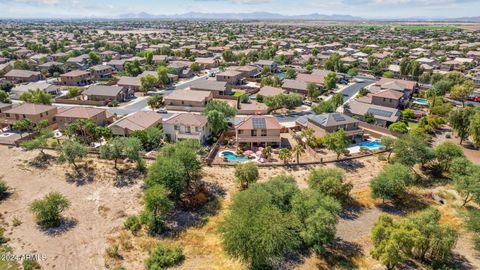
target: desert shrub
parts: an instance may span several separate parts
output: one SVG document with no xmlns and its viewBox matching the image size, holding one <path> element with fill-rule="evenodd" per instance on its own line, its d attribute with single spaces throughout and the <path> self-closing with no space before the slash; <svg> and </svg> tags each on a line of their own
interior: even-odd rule
<svg viewBox="0 0 480 270">
<path fill-rule="evenodd" d="M 134 234 L 136 234 L 141 228 L 141 222 L 138 216 L 134 215 L 130 215 L 124 223 L 124 227 L 130 231 Z"/>
<path fill-rule="evenodd" d="M 167 247 L 163 245 L 159 245 L 151 252 L 149 257 L 146 261 L 146 270 L 159 270 L 166 269 L 179 263 L 184 259 L 183 251 L 180 247 L 172 248 Z"/>
</svg>

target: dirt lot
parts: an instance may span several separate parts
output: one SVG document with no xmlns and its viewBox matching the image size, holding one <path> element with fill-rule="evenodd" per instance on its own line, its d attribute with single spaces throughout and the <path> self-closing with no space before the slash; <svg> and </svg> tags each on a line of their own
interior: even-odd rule
<svg viewBox="0 0 480 270">
<path fill-rule="evenodd" d="M 122 225 L 128 214 L 139 214 L 141 207 L 141 177 L 120 187 L 116 186 L 112 165 L 104 161 L 89 162 L 88 166 L 97 168 L 87 181 L 67 181 L 72 170 L 66 165 L 55 164 L 45 169 L 32 168 L 28 163 L 37 153 L 25 152 L 17 148 L 0 147 L 0 170 L 13 192 L 11 196 L 1 203 L 1 214 L 4 219 L 7 236 L 11 238 L 10 245 L 16 254 L 34 253 L 47 255 L 47 259 L 40 264 L 46 269 L 105 269 L 106 262 L 110 265 L 121 265 L 129 269 L 143 269 L 144 261 L 149 251 L 159 243 L 183 247 L 185 258 L 184 262 L 174 269 L 247 269 L 241 263 L 228 257 L 223 251 L 217 229 L 227 211 L 233 195 L 239 191 L 234 178 L 234 167 L 204 167 L 203 172 L 203 179 L 210 187 L 215 187 L 220 195 L 220 207 L 214 214 L 207 216 L 195 216 L 187 212 L 175 213 L 177 220 L 185 221 L 181 229 L 173 235 L 154 238 L 145 233 L 135 236 L 124 230 Z M 382 212 L 401 214 L 394 209 L 378 207 L 378 203 L 371 199 L 369 193 L 369 181 L 387 164 L 376 156 L 351 161 L 326 165 L 339 167 L 346 171 L 346 179 L 354 184 L 352 195 L 356 203 L 342 213 L 337 230 L 337 239 L 327 255 L 322 258 L 313 255 L 303 258 L 293 265 L 288 265 L 287 269 L 383 269 L 379 262 L 370 257 L 369 252 L 371 245 L 369 238 L 371 227 Z M 61 230 L 50 232 L 42 231 L 34 222 L 33 216 L 28 210 L 28 204 L 34 200 L 43 196 L 50 191 L 59 191 L 71 201 L 71 208 L 63 214 L 67 221 Z M 276 175 L 288 174 L 294 176 L 300 188 L 307 188 L 306 178 L 313 167 L 284 168 L 280 167 L 260 168 L 260 182 L 265 181 Z M 480 265 L 477 253 L 473 251 L 469 234 L 463 233 L 456 250 L 475 270 L 475 265 Z M 115 244 L 119 245 L 123 259 L 112 262 L 105 254 L 105 249 Z M 446 206 L 441 208 L 446 220 L 460 228 L 461 223 L 454 213 L 454 208 Z M 205 223 L 200 226 L 189 225 L 188 221 L 193 219 L 204 219 Z M 21 221 L 20 226 L 13 226 L 14 218 Z"/>
<path fill-rule="evenodd" d="M 0 146 L 0 172 L 4 175 L 4 179 L 12 189 L 13 194 L 1 203 L 1 213 L 4 219 L 10 226 L 6 226 L 6 234 L 11 240 L 9 244 L 17 255 L 35 253 L 45 255 L 47 260 L 40 262 L 46 269 L 104 269 L 103 255 L 106 245 L 106 235 L 123 222 L 125 215 L 137 212 L 139 208 L 140 185 L 138 183 L 128 187 L 120 188 L 114 187 L 112 182 L 103 182 L 96 179 L 88 183 L 67 182 L 65 173 L 72 170 L 65 165 L 53 165 L 44 170 L 34 169 L 26 164 L 25 160 L 31 160 L 37 153 L 25 152 L 17 148 L 8 149 L 4 146 Z M 28 209 L 28 205 L 34 200 L 42 197 L 52 191 L 59 191 L 71 201 L 71 207 L 64 214 L 68 224 L 56 231 L 46 232 L 37 227 L 31 214 Z M 15 227 L 11 224 L 15 218 L 21 220 L 21 225 Z"/>
</svg>

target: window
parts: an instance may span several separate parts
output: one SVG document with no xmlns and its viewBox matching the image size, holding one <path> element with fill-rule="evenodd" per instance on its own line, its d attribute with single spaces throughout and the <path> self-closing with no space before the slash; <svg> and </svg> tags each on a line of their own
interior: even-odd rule
<svg viewBox="0 0 480 270">
<path fill-rule="evenodd" d="M 262 129 L 261 132 L 261 136 L 265 137 L 266 135 L 267 137 L 267 130 L 266 129 Z"/>
<path fill-rule="evenodd" d="M 179 129 L 180 131 L 180 127 L 177 125 L 175 125 L 174 128 L 174 130 L 178 131 Z"/>
<path fill-rule="evenodd" d="M 238 130 L 238 134 L 243 134 L 243 130 Z"/>
<path fill-rule="evenodd" d="M 195 127 L 195 130 L 196 132 L 200 132 L 200 128 L 199 127 Z"/>
<path fill-rule="evenodd" d="M 251 136 L 257 136 L 257 131 L 255 130 L 251 130 Z"/>
</svg>

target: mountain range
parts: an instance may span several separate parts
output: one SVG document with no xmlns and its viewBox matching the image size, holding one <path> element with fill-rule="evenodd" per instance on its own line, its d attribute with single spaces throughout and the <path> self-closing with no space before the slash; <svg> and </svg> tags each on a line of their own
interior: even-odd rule
<svg viewBox="0 0 480 270">
<path fill-rule="evenodd" d="M 364 18 L 356 16 L 336 14 L 328 15 L 316 13 L 301 15 L 286 15 L 275 13 L 263 12 L 241 13 L 213 13 L 191 12 L 181 14 L 167 15 L 156 15 L 144 12 L 138 13 L 129 13 L 120 15 L 115 18 L 120 19 L 134 19 L 141 20 L 139 19 L 150 20 L 160 19 L 167 20 L 306 20 L 329 21 L 370 21 L 374 20 L 383 21 L 447 21 L 470 22 L 480 22 L 480 17 L 443 18 L 442 17 L 434 18 Z"/>
<path fill-rule="evenodd" d="M 331 15 L 325 15 L 316 13 L 304 15 L 285 15 L 274 13 L 264 12 L 242 13 L 211 13 L 191 12 L 182 14 L 168 15 L 155 15 L 144 12 L 139 13 L 133 13 L 123 14 L 118 16 L 119 19 L 166 19 L 181 20 L 196 19 L 225 20 L 225 19 L 232 20 L 333 20 L 352 21 L 365 20 L 362 18 L 349 15 L 339 15 L 335 14 Z"/>
</svg>

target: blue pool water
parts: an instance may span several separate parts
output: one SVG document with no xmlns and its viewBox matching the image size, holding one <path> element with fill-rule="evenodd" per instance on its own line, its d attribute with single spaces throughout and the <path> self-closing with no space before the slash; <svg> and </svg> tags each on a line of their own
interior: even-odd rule
<svg viewBox="0 0 480 270">
<path fill-rule="evenodd" d="M 281 80 L 284 80 L 285 78 L 285 73 L 279 73 L 275 75 Z"/>
<path fill-rule="evenodd" d="M 428 105 L 428 101 L 427 99 L 419 98 L 414 98 L 414 102 L 420 104 L 424 105 Z"/>
<path fill-rule="evenodd" d="M 380 140 L 376 140 L 372 141 L 368 141 L 357 144 L 354 146 L 365 147 L 369 149 L 372 150 L 378 149 L 383 147 L 385 146 L 380 143 Z"/>
<path fill-rule="evenodd" d="M 222 154 L 228 161 L 243 162 L 248 160 L 248 158 L 244 156 L 238 156 L 234 153 L 230 151 L 224 151 Z"/>
</svg>

